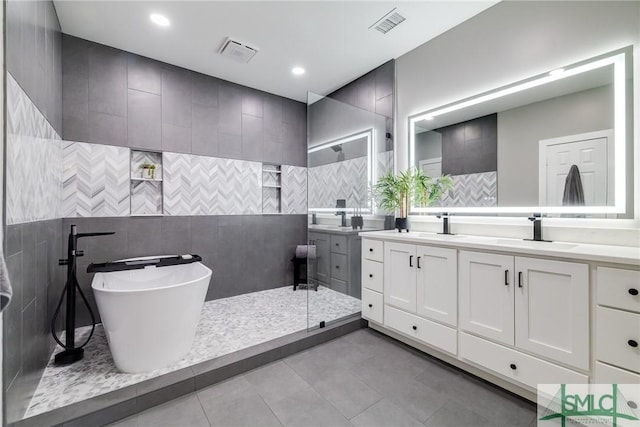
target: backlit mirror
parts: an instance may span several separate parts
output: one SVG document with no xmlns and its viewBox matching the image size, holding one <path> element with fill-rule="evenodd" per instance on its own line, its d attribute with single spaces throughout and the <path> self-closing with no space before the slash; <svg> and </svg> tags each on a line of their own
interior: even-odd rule
<svg viewBox="0 0 640 427">
<path fill-rule="evenodd" d="M 423 170 L 429 176 L 450 175 L 454 183 L 453 190 L 444 195 L 432 207 L 412 207 L 412 213 L 439 212 L 524 213 L 571 214 L 617 218 L 632 217 L 632 171 L 625 159 L 632 154 L 632 115 L 631 48 L 625 48 L 472 97 L 414 115 L 409 118 L 410 165 Z"/>
</svg>

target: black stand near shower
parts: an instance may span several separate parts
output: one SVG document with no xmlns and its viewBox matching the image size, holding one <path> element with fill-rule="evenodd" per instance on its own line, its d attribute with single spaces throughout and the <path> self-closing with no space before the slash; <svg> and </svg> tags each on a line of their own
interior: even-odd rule
<svg viewBox="0 0 640 427">
<path fill-rule="evenodd" d="M 84 347 L 89 341 L 95 329 L 95 317 L 85 296 L 78 283 L 76 272 L 77 272 L 77 258 L 84 255 L 83 251 L 78 250 L 78 239 L 83 237 L 102 236 L 115 234 L 115 232 L 77 233 L 77 225 L 71 225 L 71 230 L 68 239 L 68 245 L 67 258 L 59 260 L 59 265 L 67 265 L 67 278 L 65 286 L 51 321 L 51 331 L 55 340 L 64 350 L 55 355 L 55 365 L 67 365 L 82 359 L 84 354 Z M 83 344 L 77 347 L 75 343 L 76 293 L 76 288 L 87 307 L 92 320 L 92 328 L 89 336 Z M 65 296 L 66 293 L 65 343 L 60 342 L 55 330 L 55 323 Z"/>
</svg>

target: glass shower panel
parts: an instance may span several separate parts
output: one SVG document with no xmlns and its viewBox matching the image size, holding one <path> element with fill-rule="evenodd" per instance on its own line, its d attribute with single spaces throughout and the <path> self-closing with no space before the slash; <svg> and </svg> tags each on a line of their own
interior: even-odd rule
<svg viewBox="0 0 640 427">
<path fill-rule="evenodd" d="M 360 272 L 361 239 L 358 234 L 362 225 L 372 229 L 372 221 L 378 213 L 371 196 L 372 184 L 392 166 L 391 119 L 331 98 L 309 93 L 307 109 L 307 136 L 308 140 L 307 165 L 308 243 L 311 251 L 307 261 L 307 312 L 309 329 L 320 328 L 351 316 L 360 317 L 361 293 Z"/>
</svg>

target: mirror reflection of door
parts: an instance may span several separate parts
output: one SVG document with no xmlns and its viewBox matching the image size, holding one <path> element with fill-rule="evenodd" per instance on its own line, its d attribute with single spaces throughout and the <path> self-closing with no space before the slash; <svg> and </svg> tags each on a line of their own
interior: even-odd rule
<svg viewBox="0 0 640 427">
<path fill-rule="evenodd" d="M 579 169 L 584 195 L 584 202 L 586 206 L 603 206 L 612 204 L 613 194 L 613 134 L 612 130 L 540 140 L 540 206 L 562 206 L 563 197 L 567 176 L 572 165 L 576 165 Z"/>
<path fill-rule="evenodd" d="M 437 157 L 439 158 L 434 158 L 422 160 L 419 161 L 419 166 L 425 175 L 433 178 L 442 176 L 442 157 Z"/>
</svg>

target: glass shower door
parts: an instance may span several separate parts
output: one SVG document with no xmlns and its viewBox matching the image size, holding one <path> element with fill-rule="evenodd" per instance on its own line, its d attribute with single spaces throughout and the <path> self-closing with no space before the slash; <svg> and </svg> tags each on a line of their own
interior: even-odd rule
<svg viewBox="0 0 640 427">
<path fill-rule="evenodd" d="M 387 146 L 386 137 L 389 133 L 390 119 L 331 98 L 309 93 L 307 109 L 307 177 L 308 239 L 310 255 L 307 261 L 307 325 L 309 329 L 320 328 L 348 318 L 360 316 L 361 302 L 360 264 L 361 246 L 360 227 L 366 218 L 368 223 L 375 212 L 371 195 L 371 185 L 384 171 L 380 165 L 391 164 L 384 159 L 392 158 Z"/>
</svg>

